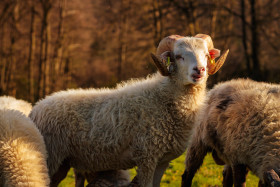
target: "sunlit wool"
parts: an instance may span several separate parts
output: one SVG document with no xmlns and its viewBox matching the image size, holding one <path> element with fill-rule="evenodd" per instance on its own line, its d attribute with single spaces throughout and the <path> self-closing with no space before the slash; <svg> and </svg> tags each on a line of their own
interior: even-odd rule
<svg viewBox="0 0 280 187">
<path fill-rule="evenodd" d="M 206 68 L 208 51 L 206 41 L 198 38 L 186 37 L 175 44 L 174 52 L 189 50 L 185 57 L 185 61 L 176 61 L 177 69 L 169 76 L 163 76 L 158 73 L 142 79 L 135 79 L 121 83 L 115 89 L 77 89 L 57 92 L 36 103 L 30 116 L 43 135 L 49 155 L 48 160 L 49 173 L 52 177 L 58 170 L 61 164 L 67 160 L 78 171 L 99 172 L 97 171 L 127 169 L 138 165 L 137 176 L 140 186 L 159 186 L 160 180 L 169 162 L 184 152 L 198 111 L 204 101 L 207 75 L 205 71 L 201 81 L 194 83 L 191 79 L 191 73 L 198 63 Z M 187 55 L 191 52 L 195 59 L 188 63 Z M 195 56 L 199 57 L 197 62 Z"/>
<path fill-rule="evenodd" d="M 49 186 L 49 179 L 46 161 L 47 155 L 43 139 L 40 133 L 32 121 L 21 112 L 28 114 L 31 109 L 31 104 L 21 100 L 17 100 L 12 97 L 0 97 L 0 118 L 0 166 L 1 170 L 0 177 L 0 186 L 19 187 L 44 187 Z"/>
<path fill-rule="evenodd" d="M 30 112 L 32 108 L 32 105 L 29 103 L 23 100 L 20 100 L 10 96 L 1 96 L 0 99 L 0 109 L 6 109 L 17 110 L 21 112 L 26 115 L 28 115 Z"/>
</svg>

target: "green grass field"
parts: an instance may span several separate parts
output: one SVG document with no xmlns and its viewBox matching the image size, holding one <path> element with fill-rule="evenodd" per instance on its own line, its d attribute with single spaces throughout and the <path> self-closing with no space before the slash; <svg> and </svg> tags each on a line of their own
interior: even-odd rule
<svg viewBox="0 0 280 187">
<path fill-rule="evenodd" d="M 193 185 L 191 186 L 198 187 L 205 187 L 222 186 L 222 174 L 223 166 L 217 166 L 213 160 L 211 155 L 207 155 L 202 166 L 199 171 L 200 172 L 197 172 L 194 179 L 193 180 Z M 179 187 L 181 183 L 181 175 L 183 174 L 184 168 L 184 162 L 185 156 L 183 155 L 178 158 L 172 161 L 169 166 L 164 175 L 161 182 L 161 187 Z M 58 186 L 60 187 L 74 187 L 74 175 L 72 169 L 68 174 L 67 178 Z M 254 187 L 258 185 L 258 178 L 250 173 L 247 177 L 246 184 L 247 187 Z M 131 169 L 131 174 L 132 178 L 136 173 L 135 169 Z"/>
</svg>

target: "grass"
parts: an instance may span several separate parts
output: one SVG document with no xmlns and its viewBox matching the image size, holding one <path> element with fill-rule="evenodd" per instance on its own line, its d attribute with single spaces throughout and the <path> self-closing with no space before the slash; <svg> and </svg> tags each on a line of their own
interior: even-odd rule
<svg viewBox="0 0 280 187">
<path fill-rule="evenodd" d="M 220 166 L 216 165 L 211 156 L 212 155 L 207 155 L 204 160 L 204 162 L 202 166 L 198 172 L 196 174 L 193 180 L 193 182 L 192 186 L 197 187 L 211 187 L 222 186 L 222 174 L 223 166 Z M 181 183 L 181 175 L 183 174 L 184 168 L 184 162 L 185 156 L 183 155 L 178 158 L 174 160 L 170 163 L 170 165 L 163 176 L 161 183 L 161 187 L 179 187 Z M 65 178 L 59 186 L 60 187 L 70 187 L 75 186 L 74 183 L 74 177 L 73 170 L 70 170 L 66 179 Z M 258 178 L 250 173 L 247 177 L 246 184 L 247 187 L 253 187 L 258 185 Z M 134 175 L 135 177 L 136 172 L 134 168 L 130 170 L 132 178 Z"/>
</svg>

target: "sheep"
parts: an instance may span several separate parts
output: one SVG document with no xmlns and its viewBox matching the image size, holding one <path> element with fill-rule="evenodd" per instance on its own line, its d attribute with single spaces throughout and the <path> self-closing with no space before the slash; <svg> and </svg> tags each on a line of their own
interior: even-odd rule
<svg viewBox="0 0 280 187">
<path fill-rule="evenodd" d="M 280 166 L 280 107 L 280 85 L 253 81 L 249 79 L 238 79 L 218 84 L 208 93 L 208 97 L 206 104 L 200 112 L 197 123 L 193 130 L 193 135 L 187 151 L 186 160 L 186 168 L 182 178 L 182 187 L 191 186 L 192 178 L 201 165 L 206 154 L 212 151 L 216 157 L 227 165 L 225 169 L 224 177 L 226 177 L 225 186 L 232 186 L 231 175 L 231 171 L 233 176 L 233 182 L 235 186 L 245 186 L 246 175 L 249 169 L 260 179 L 259 186 L 280 186 L 279 172 Z"/>
<path fill-rule="evenodd" d="M 27 116 L 30 112 L 32 108 L 32 105 L 29 103 L 23 100 L 20 100 L 10 96 L 1 96 L 0 99 L 0 109 L 6 109 L 17 110 L 21 112 Z"/>
<path fill-rule="evenodd" d="M 170 161 L 183 153 L 186 148 L 189 136 L 198 111 L 204 100 L 207 79 L 209 74 L 215 73 L 223 63 L 227 55 L 228 51 L 215 63 L 213 59 L 219 56 L 219 50 L 214 48 L 210 36 L 201 34 L 194 37 L 183 37 L 175 35 L 164 38 L 159 44 L 156 55 L 152 56 L 160 72 L 149 76 L 145 79 L 135 79 L 118 84 L 116 88 L 92 89 L 72 89 L 55 93 L 36 103 L 29 115 L 43 135 L 49 155 L 47 162 L 51 179 L 51 186 L 56 186 L 63 178 L 63 174 L 72 166 L 79 172 L 88 172 L 93 173 L 101 171 L 127 169 L 137 166 L 137 175 L 134 181 L 141 187 L 154 186 L 159 186 L 161 178 Z"/>
<path fill-rule="evenodd" d="M 49 186 L 49 178 L 46 160 L 47 154 L 43 138 L 34 124 L 25 114 L 29 114 L 28 109 L 30 109 L 31 104 L 21 100 L 16 100 L 14 97 L 0 97 L 0 118 L 0 186 L 19 187 L 45 187 Z"/>
</svg>

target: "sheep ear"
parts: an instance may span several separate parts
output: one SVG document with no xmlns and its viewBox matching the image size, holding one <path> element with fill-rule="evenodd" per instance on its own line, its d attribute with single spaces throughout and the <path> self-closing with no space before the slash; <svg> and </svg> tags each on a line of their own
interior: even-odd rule
<svg viewBox="0 0 280 187">
<path fill-rule="evenodd" d="M 214 48 L 209 51 L 210 56 L 209 54 L 209 56 L 208 65 L 207 63 L 208 70 L 208 74 L 211 75 L 215 74 L 222 66 L 224 63 L 226 59 L 229 52 L 229 49 L 219 58 L 217 62 L 215 62 L 215 58 L 219 56 L 220 52 L 217 52 L 220 50 L 214 49 Z M 211 55 L 210 51 L 211 53 L 212 51 L 212 57 Z"/>
<path fill-rule="evenodd" d="M 174 55 L 173 54 L 171 51 L 165 51 L 159 57 L 155 56 L 157 55 L 151 54 L 153 61 L 157 67 L 161 74 L 161 75 L 165 76 L 169 76 L 173 71 L 175 71 Z"/>
<path fill-rule="evenodd" d="M 167 67 L 165 66 L 161 59 L 152 53 L 151 52 L 151 56 L 152 58 L 154 63 L 162 76 L 168 76 L 169 74 Z"/>
<path fill-rule="evenodd" d="M 170 62 L 174 62 L 173 53 L 170 51 L 166 51 L 164 52 L 160 55 L 161 60 L 162 59 L 167 65 L 170 65 L 166 63 L 168 63 L 168 57 Z"/>
<path fill-rule="evenodd" d="M 209 54 L 212 59 L 214 59 L 220 56 L 220 50 L 215 48 L 214 48 L 210 50 L 209 49 Z"/>
<path fill-rule="evenodd" d="M 176 67 L 174 55 L 171 51 L 167 51 L 161 54 L 161 58 L 163 61 L 168 70 L 169 74 L 169 75 L 176 71 Z"/>
</svg>

